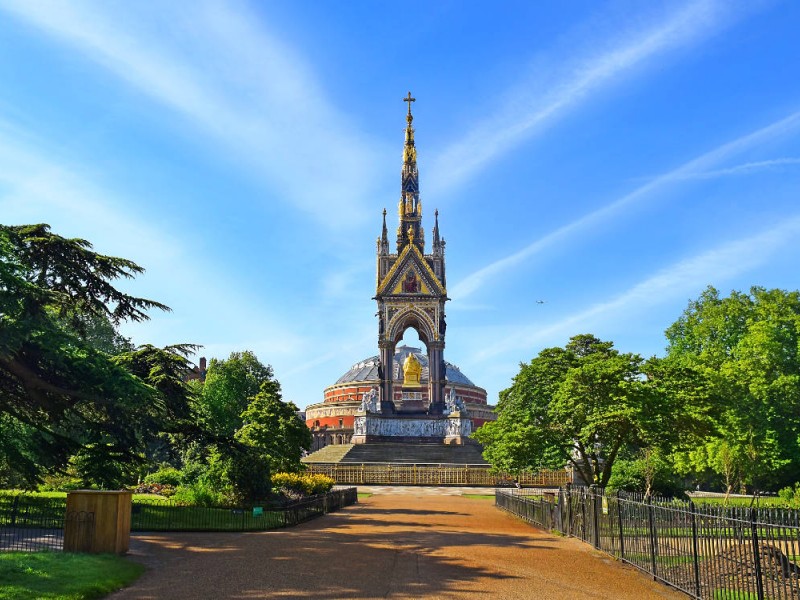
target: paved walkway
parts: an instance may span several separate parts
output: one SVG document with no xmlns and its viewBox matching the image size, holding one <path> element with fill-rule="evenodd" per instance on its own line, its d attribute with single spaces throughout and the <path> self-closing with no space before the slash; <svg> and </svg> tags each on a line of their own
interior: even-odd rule
<svg viewBox="0 0 800 600">
<path fill-rule="evenodd" d="M 301 598 L 312 599 L 351 598 L 566 599 L 660 599 L 685 600 L 686 596 L 655 583 L 639 572 L 597 552 L 579 541 L 548 535 L 495 508 L 492 500 L 450 495 L 436 494 L 433 488 L 374 489 L 375 494 L 358 504 L 291 529 L 256 533 L 188 533 L 138 535 L 133 539 L 131 555 L 148 566 L 148 570 L 134 585 L 111 596 L 113 600 L 142 599 Z"/>
</svg>

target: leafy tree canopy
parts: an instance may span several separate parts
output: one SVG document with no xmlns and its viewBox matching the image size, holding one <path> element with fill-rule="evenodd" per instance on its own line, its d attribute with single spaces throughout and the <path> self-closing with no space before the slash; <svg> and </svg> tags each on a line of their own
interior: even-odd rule
<svg viewBox="0 0 800 600">
<path fill-rule="evenodd" d="M 242 413 L 246 410 L 252 398 L 258 394 L 263 384 L 280 386 L 274 379 L 271 366 L 263 364 L 252 351 L 232 352 L 227 360 L 211 359 L 209 364 L 199 400 L 206 428 L 212 435 L 222 438 L 232 438 L 243 423 Z"/>
<path fill-rule="evenodd" d="M 678 465 L 686 472 L 712 471 L 723 478 L 729 490 L 738 484 L 760 487 L 792 483 L 800 469 L 800 292 L 754 287 L 747 293 L 735 291 L 723 299 L 715 288 L 709 286 L 697 300 L 692 301 L 679 319 L 666 330 L 669 357 L 691 364 L 703 372 L 712 385 L 718 400 L 714 414 L 716 433 L 708 437 L 703 447 L 678 458 Z"/>
<path fill-rule="evenodd" d="M 299 471 L 302 452 L 310 448 L 312 435 L 302 420 L 298 417 L 296 405 L 282 400 L 279 382 L 274 378 L 272 367 L 264 364 L 250 351 L 232 353 L 227 360 L 211 359 L 205 381 L 199 388 L 199 412 L 206 441 L 201 446 L 189 444 L 184 455 L 184 471 L 200 468 L 200 478 L 210 483 L 212 487 L 236 502 L 264 497 L 270 486 L 270 473 L 279 470 Z"/>
<path fill-rule="evenodd" d="M 297 414 L 298 409 L 296 405 L 282 400 L 279 383 L 274 380 L 261 384 L 261 389 L 251 400 L 246 410 L 242 413 L 243 425 L 236 433 L 237 440 L 265 454 L 269 459 L 274 471 L 298 471 L 301 467 L 300 459 L 304 451 L 308 451 L 311 447 L 312 437 L 310 430 Z"/>
<path fill-rule="evenodd" d="M 184 380 L 188 367 L 185 355 L 195 347 L 183 344 L 162 349 L 149 346 L 134 349 L 113 330 L 122 320 L 143 321 L 149 309 L 169 309 L 155 301 L 129 295 L 115 288 L 114 280 L 138 275 L 144 270 L 132 261 L 95 253 L 90 243 L 81 239 L 67 239 L 52 233 L 46 224 L 19 226 L 0 226 L 0 431 L 0 468 L 11 468 L 28 482 L 35 480 L 43 469 L 63 468 L 71 455 L 91 456 L 97 470 L 102 470 L 103 462 L 135 464 L 142 460 L 146 439 L 166 427 L 176 427 L 188 421 L 190 396 Z"/>
<path fill-rule="evenodd" d="M 485 447 L 485 457 L 497 467 L 515 472 L 520 470 L 561 467 L 570 462 L 585 481 L 607 485 L 618 453 L 627 446 L 663 448 L 680 443 L 682 437 L 676 433 L 675 420 L 686 422 L 688 430 L 702 430 L 703 409 L 693 413 L 686 408 L 688 400 L 703 393 L 693 391 L 692 384 L 702 380 L 691 368 L 652 359 L 646 362 L 636 354 L 618 352 L 611 342 L 604 342 L 591 335 L 577 335 L 563 348 L 546 348 L 527 365 L 522 364 L 512 386 L 501 392 L 497 410 L 499 419 L 478 429 L 475 436 Z M 680 381 L 686 389 L 664 383 L 668 379 Z"/>
</svg>

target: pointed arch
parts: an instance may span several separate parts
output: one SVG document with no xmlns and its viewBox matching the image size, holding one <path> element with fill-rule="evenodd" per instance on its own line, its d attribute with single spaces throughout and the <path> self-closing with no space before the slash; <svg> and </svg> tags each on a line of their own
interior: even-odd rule
<svg viewBox="0 0 800 600">
<path fill-rule="evenodd" d="M 431 342 L 435 341 L 438 337 L 435 326 L 431 318 L 422 310 L 414 306 L 408 306 L 399 311 L 392 319 L 389 325 L 387 332 L 386 339 L 395 344 L 402 338 L 403 334 L 408 328 L 412 328 L 416 330 L 422 342 L 429 346 Z"/>
</svg>

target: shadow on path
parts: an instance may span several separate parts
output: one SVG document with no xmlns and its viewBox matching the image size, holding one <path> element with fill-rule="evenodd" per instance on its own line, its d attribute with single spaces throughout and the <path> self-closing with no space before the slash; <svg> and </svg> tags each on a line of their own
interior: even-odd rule
<svg viewBox="0 0 800 600">
<path fill-rule="evenodd" d="M 389 495 L 367 498 L 363 503 L 289 529 L 264 532 L 226 533 L 139 534 L 132 539 L 132 555 L 149 569 L 136 584 L 109 597 L 115 600 L 131 599 L 306 598 L 544 598 L 648 598 L 673 596 L 648 595 L 648 580 L 628 594 L 610 590 L 601 580 L 596 591 L 587 590 L 583 579 L 598 578 L 587 563 L 609 570 L 609 566 L 591 558 L 581 545 L 545 534 L 500 511 L 485 501 L 462 498 L 428 496 L 424 499 Z M 610 565 L 615 577 L 627 571 Z"/>
</svg>

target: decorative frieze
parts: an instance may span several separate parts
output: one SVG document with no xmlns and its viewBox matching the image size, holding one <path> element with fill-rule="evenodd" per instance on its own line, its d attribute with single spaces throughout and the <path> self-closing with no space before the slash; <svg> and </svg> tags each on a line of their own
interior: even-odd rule
<svg viewBox="0 0 800 600">
<path fill-rule="evenodd" d="M 354 420 L 354 436 L 359 436 L 363 442 L 368 438 L 413 438 L 428 439 L 437 438 L 443 441 L 456 438 L 466 438 L 472 433 L 472 423 L 470 419 L 456 412 L 446 417 L 430 418 L 385 417 L 369 414 L 357 414 Z"/>
</svg>

